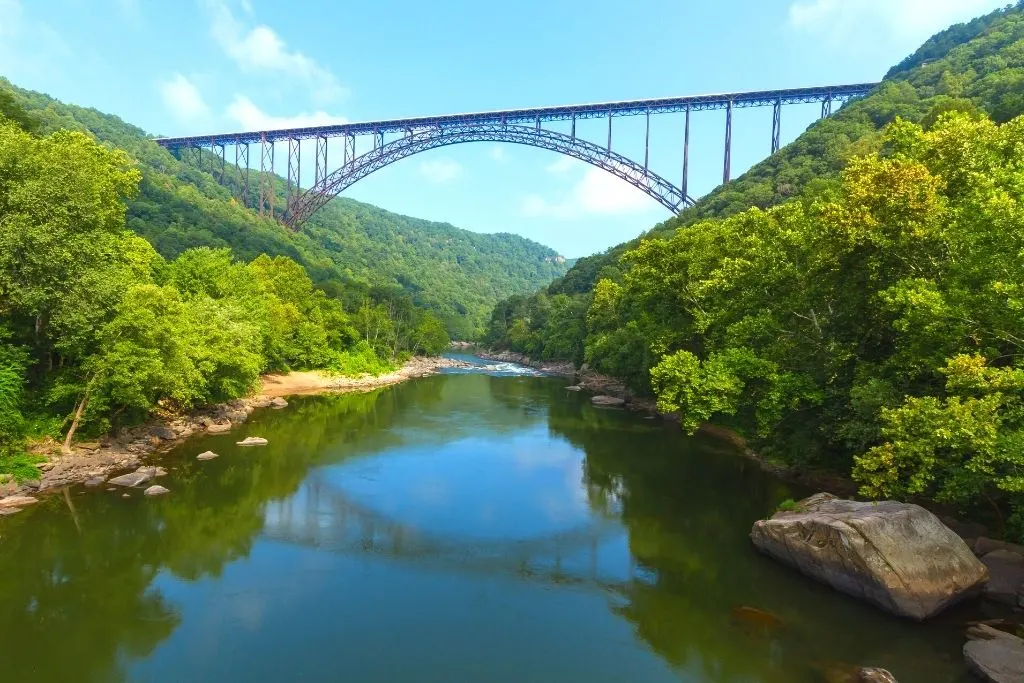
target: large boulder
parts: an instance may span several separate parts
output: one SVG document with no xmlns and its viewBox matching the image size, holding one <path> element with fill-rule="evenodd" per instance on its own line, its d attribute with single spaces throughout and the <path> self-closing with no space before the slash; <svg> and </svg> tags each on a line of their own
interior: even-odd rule
<svg viewBox="0 0 1024 683">
<path fill-rule="evenodd" d="M 988 572 L 960 537 L 945 526 L 931 513 L 919 506 L 891 501 L 861 502 L 840 499 L 821 492 L 798 503 L 795 510 L 776 513 L 771 519 L 755 522 L 750 538 L 761 551 L 836 589 L 872 603 L 894 614 L 920 620 L 933 616 L 955 602 L 979 593 L 988 579 Z"/>
<path fill-rule="evenodd" d="M 600 395 L 592 397 L 591 401 L 594 406 L 601 407 L 623 407 L 626 402 L 624 399 L 605 395 Z"/>
<path fill-rule="evenodd" d="M 1016 636 L 979 624 L 968 629 L 968 641 L 962 649 L 968 668 L 983 680 L 992 683 L 1021 683 L 1024 679 L 1024 640 Z"/>
</svg>

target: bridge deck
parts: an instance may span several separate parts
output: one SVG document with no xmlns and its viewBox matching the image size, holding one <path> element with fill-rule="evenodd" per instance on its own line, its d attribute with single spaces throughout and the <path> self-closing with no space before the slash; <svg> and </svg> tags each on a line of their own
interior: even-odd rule
<svg viewBox="0 0 1024 683">
<path fill-rule="evenodd" d="M 264 131 L 253 131 L 156 139 L 157 143 L 169 149 L 179 148 L 243 144 L 261 142 L 265 138 L 268 142 L 354 135 L 400 133 L 454 124 L 538 124 L 542 122 L 684 112 L 734 108 L 840 101 L 868 94 L 878 83 L 844 85 L 650 99 L 457 114 Z"/>
</svg>

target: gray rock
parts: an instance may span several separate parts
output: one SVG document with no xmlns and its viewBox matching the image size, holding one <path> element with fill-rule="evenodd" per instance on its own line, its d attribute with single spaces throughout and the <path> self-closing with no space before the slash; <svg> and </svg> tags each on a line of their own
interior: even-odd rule
<svg viewBox="0 0 1024 683">
<path fill-rule="evenodd" d="M 981 557 L 995 551 L 999 550 L 1008 551 L 1019 555 L 1024 556 L 1024 546 L 1019 545 L 982 536 L 976 539 L 973 544 L 973 549 L 976 555 Z"/>
<path fill-rule="evenodd" d="M 226 423 L 220 423 L 212 422 L 207 427 L 207 432 L 213 434 L 229 432 L 233 425 L 230 422 Z"/>
<path fill-rule="evenodd" d="M 168 489 L 162 486 L 158 485 L 153 485 L 144 490 L 144 495 L 151 497 L 162 495 L 169 493 Z"/>
<path fill-rule="evenodd" d="M 266 408 L 271 406 L 271 399 L 264 397 L 256 399 L 254 406 L 257 408 Z"/>
<path fill-rule="evenodd" d="M 886 670 L 872 667 L 861 668 L 859 681 L 862 683 L 898 683 L 893 674 Z"/>
<path fill-rule="evenodd" d="M 981 562 L 988 568 L 990 579 L 983 591 L 984 597 L 995 601 L 1017 607 L 1018 601 L 1018 593 L 1024 581 L 1024 556 L 1005 550 L 995 550 L 982 557 Z"/>
<path fill-rule="evenodd" d="M 797 511 L 776 513 L 771 519 L 755 522 L 750 538 L 761 551 L 838 590 L 867 601 L 897 615 L 923 620 L 940 612 L 951 604 L 980 592 L 988 577 L 988 572 L 963 541 L 932 514 L 919 506 L 891 501 L 872 503 L 842 500 L 823 492 L 799 502 Z"/>
<path fill-rule="evenodd" d="M 146 471 L 138 471 L 116 477 L 109 480 L 110 484 L 126 487 L 134 487 L 147 482 L 153 478 L 153 473 Z"/>
<path fill-rule="evenodd" d="M 177 438 L 177 435 L 173 429 L 166 425 L 155 425 L 150 431 L 150 435 L 163 440 L 173 440 Z"/>
<path fill-rule="evenodd" d="M 235 424 L 244 423 L 248 418 L 249 414 L 244 410 L 229 410 L 225 416 L 232 423 L 237 423 Z"/>
<path fill-rule="evenodd" d="M 211 451 L 206 451 L 197 455 L 197 460 L 203 461 L 207 461 L 219 457 L 217 454 Z"/>
<path fill-rule="evenodd" d="M 566 387 L 566 391 L 577 392 L 582 391 L 583 387 L 582 387 L 578 385 L 575 385 Z"/>
<path fill-rule="evenodd" d="M 107 478 L 105 475 L 101 475 L 88 478 L 84 483 L 86 487 L 96 487 L 101 485 L 106 482 Z"/>
<path fill-rule="evenodd" d="M 988 626 L 972 626 L 967 633 L 969 639 L 962 649 L 968 668 L 983 680 L 992 683 L 1021 683 L 1024 679 L 1024 640 L 1013 635 L 992 628 Z"/>
<path fill-rule="evenodd" d="M 242 441 L 236 442 L 237 445 L 244 446 L 264 446 L 268 444 L 268 440 L 264 438 L 260 437 L 248 437 Z"/>
<path fill-rule="evenodd" d="M 603 407 L 623 407 L 626 403 L 625 399 L 609 396 L 600 395 L 592 397 L 591 401 L 594 406 Z"/>
<path fill-rule="evenodd" d="M 279 409 L 284 408 L 288 406 L 288 402 L 284 398 L 280 397 L 276 397 L 271 399 L 270 404 L 272 408 Z"/>
</svg>

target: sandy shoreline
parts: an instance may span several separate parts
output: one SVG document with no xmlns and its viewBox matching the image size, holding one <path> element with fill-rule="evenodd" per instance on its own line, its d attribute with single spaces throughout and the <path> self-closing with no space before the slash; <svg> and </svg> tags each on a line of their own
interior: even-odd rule
<svg viewBox="0 0 1024 683">
<path fill-rule="evenodd" d="M 152 456 L 168 450 L 195 435 L 229 432 L 245 422 L 255 410 L 287 407 L 287 402 L 280 400 L 287 396 L 370 391 L 412 379 L 431 375 L 446 367 L 467 367 L 465 362 L 441 357 L 413 357 L 397 370 L 380 376 L 340 377 L 317 371 L 305 371 L 263 376 L 260 391 L 253 396 L 203 408 L 187 415 L 159 416 L 142 425 L 124 429 L 97 442 L 76 443 L 70 455 L 61 454 L 59 444 L 53 440 L 33 445 L 32 450 L 48 458 L 40 466 L 41 478 L 34 482 L 0 484 L 0 516 L 11 513 L 32 502 L 31 495 L 86 482 L 93 485 L 101 485 L 110 474 L 137 467 Z"/>
</svg>

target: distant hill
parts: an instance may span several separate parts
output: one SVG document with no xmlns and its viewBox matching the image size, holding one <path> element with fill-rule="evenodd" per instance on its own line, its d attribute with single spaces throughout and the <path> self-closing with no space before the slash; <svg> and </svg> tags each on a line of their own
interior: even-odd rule
<svg viewBox="0 0 1024 683">
<path fill-rule="evenodd" d="M 112 115 L 60 102 L 44 94 L 20 89 L 0 79 L 12 89 L 19 104 L 41 123 L 42 133 L 64 128 L 89 131 L 100 140 L 127 151 L 139 161 L 143 176 L 139 195 L 128 206 L 128 227 L 148 239 L 164 257 L 172 257 L 189 248 L 200 246 L 230 247 L 239 259 L 249 260 L 261 254 L 286 255 L 301 263 L 320 287 L 340 294 L 343 283 L 348 297 L 362 285 L 367 291 L 374 287 L 399 288 L 410 294 L 417 305 L 433 310 L 444 320 L 454 338 L 470 338 L 482 330 L 493 304 L 508 295 L 533 291 L 565 273 L 571 264 L 550 248 L 509 233 L 480 234 L 439 223 L 394 214 L 373 206 L 343 198 L 334 200 L 312 218 L 300 233 L 292 233 L 271 219 L 260 217 L 237 202 L 229 189 L 189 162 L 182 162 L 150 140 L 146 132 Z"/>
</svg>

